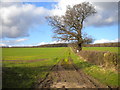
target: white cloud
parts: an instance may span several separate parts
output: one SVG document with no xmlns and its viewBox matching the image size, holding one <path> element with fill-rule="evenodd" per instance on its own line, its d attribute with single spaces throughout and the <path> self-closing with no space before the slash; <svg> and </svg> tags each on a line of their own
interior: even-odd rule
<svg viewBox="0 0 120 90">
<path fill-rule="evenodd" d="M 66 10 L 66 6 L 69 5 L 73 6 L 73 5 L 83 2 L 80 0 L 68 0 L 70 1 L 66 0 L 59 0 L 57 5 L 55 5 L 55 9 L 52 10 L 53 15 L 60 15 L 58 16 L 64 15 Z"/>
<path fill-rule="evenodd" d="M 63 43 L 67 43 L 69 42 L 61 41 L 53 41 L 48 43 L 46 42 L 42 42 L 37 44 L 37 45 L 41 45 L 50 44 L 54 44 Z"/>
<path fill-rule="evenodd" d="M 86 19 L 85 26 L 94 26 L 98 27 L 101 26 L 112 25 L 116 23 L 117 23 L 118 19 L 118 3 L 116 2 L 91 2 L 91 0 L 86 0 L 93 4 L 93 7 L 94 5 L 97 12 L 94 16 L 90 16 L 87 20 Z M 78 0 L 68 0 L 70 1 L 66 0 L 59 0 L 57 5 L 55 5 L 55 9 L 52 10 L 53 15 L 60 15 L 58 16 L 64 15 L 64 14 L 66 10 L 66 6 L 69 5 L 74 6 L 72 5 L 78 4 L 84 1 Z"/>
<path fill-rule="evenodd" d="M 0 36 L 9 38 L 13 38 L 22 37 L 29 36 L 29 29 L 36 25 L 39 25 L 44 22 L 44 16 L 49 15 L 49 10 L 43 7 L 37 7 L 31 4 L 27 4 L 15 3 L 3 3 L 2 7 L 0 9 L 0 13 L 1 17 L 0 21 L 2 21 L 2 25 L 0 25 L 1 28 L 2 26 L 2 30 L 0 30 Z"/>
<path fill-rule="evenodd" d="M 19 39 L 15 41 L 17 42 L 22 42 L 27 40 L 29 39 L 22 38 L 24 39 Z"/>
<path fill-rule="evenodd" d="M 87 20 L 86 24 L 84 25 L 89 26 L 94 26 L 98 27 L 105 26 L 109 26 L 115 24 L 119 23 L 118 22 L 118 3 L 116 2 L 94 2 L 93 4 L 95 7 L 97 12 L 94 16 L 90 16 Z"/>
<path fill-rule="evenodd" d="M 41 42 L 36 45 L 42 45 L 49 44 L 45 42 Z"/>
<path fill-rule="evenodd" d="M 99 43 L 105 43 L 116 42 L 120 42 L 120 39 L 111 40 L 105 39 L 99 39 L 101 40 L 96 40 L 95 39 L 94 44 Z"/>
<path fill-rule="evenodd" d="M 0 44 L 4 46 L 14 45 L 17 44 L 22 43 L 27 40 L 29 39 L 23 38 L 23 39 L 11 40 L 4 40 L 0 41 Z"/>
<path fill-rule="evenodd" d="M 12 46 L 11 47 L 15 46 L 16 47 L 21 47 L 28 46 L 26 47 L 34 46 L 36 45 L 26 44 L 28 45 L 24 44 L 15 44 L 17 45 L 9 45 L 9 47 Z"/>
<path fill-rule="evenodd" d="M 8 46 L 5 44 L 0 43 L 0 47 L 4 46 Z"/>
<path fill-rule="evenodd" d="M 68 5 L 72 5 L 77 4 L 83 2 L 80 0 L 59 0 L 57 5 L 55 5 L 55 9 L 49 10 L 43 7 L 37 7 L 31 4 L 23 4 L 19 2 L 20 3 L 2 3 L 2 7 L 0 9 L 0 14 L 1 16 L 0 21 L 2 21 L 2 24 L 0 24 L 0 28 L 3 28 L 1 29 L 0 30 L 0 37 L 6 38 L 12 38 L 25 37 L 29 36 L 29 32 L 30 28 L 34 27 L 36 25 L 40 25 L 40 24 L 45 22 L 44 19 L 45 21 L 44 17 L 48 15 L 62 15 L 64 14 L 66 10 L 66 6 Z M 113 2 L 98 2 L 100 3 L 96 2 L 98 3 L 93 3 L 98 13 L 94 16 L 93 16 L 86 20 L 85 26 L 100 26 L 111 25 L 117 23 L 118 17 L 117 19 L 118 12 L 117 3 Z"/>
<path fill-rule="evenodd" d="M 45 42 L 41 42 L 37 44 L 23 44 L 24 40 L 25 41 L 29 39 L 18 39 L 16 40 L 10 40 L 0 41 L 0 47 L 3 46 L 10 46 L 8 47 L 15 46 L 17 47 L 24 46 L 22 47 L 27 46 L 36 46 L 48 44 L 52 44 L 63 43 L 68 43 L 64 41 L 59 41 Z"/>
</svg>

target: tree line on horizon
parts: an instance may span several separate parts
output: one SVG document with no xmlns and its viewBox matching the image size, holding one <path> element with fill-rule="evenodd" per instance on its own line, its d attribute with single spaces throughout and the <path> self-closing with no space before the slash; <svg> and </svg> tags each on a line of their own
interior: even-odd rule
<svg viewBox="0 0 120 90">
<path fill-rule="evenodd" d="M 23 46 L 19 47 L 21 46 L 17 47 L 13 46 L 14 47 L 9 47 L 7 46 L 1 48 L 33 48 L 46 47 L 67 47 L 71 46 L 69 47 L 73 46 L 74 47 L 73 45 L 76 45 L 72 43 L 58 43 L 56 44 L 48 44 L 36 46 Z M 82 44 L 82 47 L 120 47 L 120 42 L 115 42 L 113 43 L 106 43 L 92 44 Z"/>
</svg>

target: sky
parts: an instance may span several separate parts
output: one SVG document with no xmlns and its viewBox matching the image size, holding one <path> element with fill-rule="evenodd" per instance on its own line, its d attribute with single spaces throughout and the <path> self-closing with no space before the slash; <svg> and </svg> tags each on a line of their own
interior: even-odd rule
<svg viewBox="0 0 120 90">
<path fill-rule="evenodd" d="M 73 5 L 81 3 L 81 1 L 79 0 L 69 0 L 69 2 L 66 0 L 60 0 L 57 2 L 2 2 L 0 10 L 0 16 L 1 14 L 0 22 L 1 20 L 0 29 L 0 46 L 34 46 L 46 44 L 60 43 L 60 41 L 58 42 L 54 39 L 51 37 L 54 35 L 52 27 L 50 26 L 45 18 L 47 16 L 59 15 L 58 16 L 64 15 L 64 14 L 66 10 L 66 6 L 69 5 L 73 6 Z M 112 42 L 116 42 L 119 40 L 118 35 L 118 3 L 116 2 L 90 2 L 95 8 L 97 12 L 95 15 L 89 17 L 85 20 L 84 25 L 83 31 L 95 39 L 96 40 L 92 43 L 101 43 Z"/>
</svg>

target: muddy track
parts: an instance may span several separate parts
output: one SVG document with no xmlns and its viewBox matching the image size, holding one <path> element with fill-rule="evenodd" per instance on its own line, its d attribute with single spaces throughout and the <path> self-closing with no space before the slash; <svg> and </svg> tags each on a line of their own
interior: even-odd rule
<svg viewBox="0 0 120 90">
<path fill-rule="evenodd" d="M 67 64 L 64 59 L 58 62 L 58 64 L 57 64 L 52 68 L 50 73 L 48 74 L 47 74 L 46 78 L 39 83 L 37 87 L 38 88 L 103 88 L 107 86 L 102 85 L 96 80 L 89 76 L 84 73 L 83 72 L 82 70 L 78 70 L 73 63 L 71 58 L 69 58 L 67 62 Z"/>
</svg>

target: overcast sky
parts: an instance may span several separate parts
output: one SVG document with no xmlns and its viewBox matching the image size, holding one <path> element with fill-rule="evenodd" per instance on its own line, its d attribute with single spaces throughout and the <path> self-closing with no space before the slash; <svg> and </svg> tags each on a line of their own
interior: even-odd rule
<svg viewBox="0 0 120 90">
<path fill-rule="evenodd" d="M 69 2 L 66 0 L 59 0 L 59 2 L 13 2 L 6 2 L 2 3 L 2 5 L 0 9 L 0 14 L 1 16 L 0 21 L 2 21 L 2 24 L 0 24 L 0 39 L 3 41 L 0 41 L 0 45 L 5 46 L 5 45 L 9 46 L 30 45 L 38 45 L 48 43 L 56 43 L 56 41 L 52 39 L 53 34 L 52 31 L 52 27 L 48 25 L 47 21 L 46 21 L 45 17 L 51 15 L 64 15 L 66 8 L 67 5 L 71 5 L 72 6 L 82 2 L 79 0 L 69 0 Z M 95 8 L 97 12 L 94 16 L 89 17 L 84 23 L 84 29 L 83 27 L 84 32 L 88 33 L 88 35 L 90 35 L 95 39 L 94 43 L 114 42 L 118 41 L 118 3 L 116 2 L 89 2 L 92 3 Z"/>
</svg>

